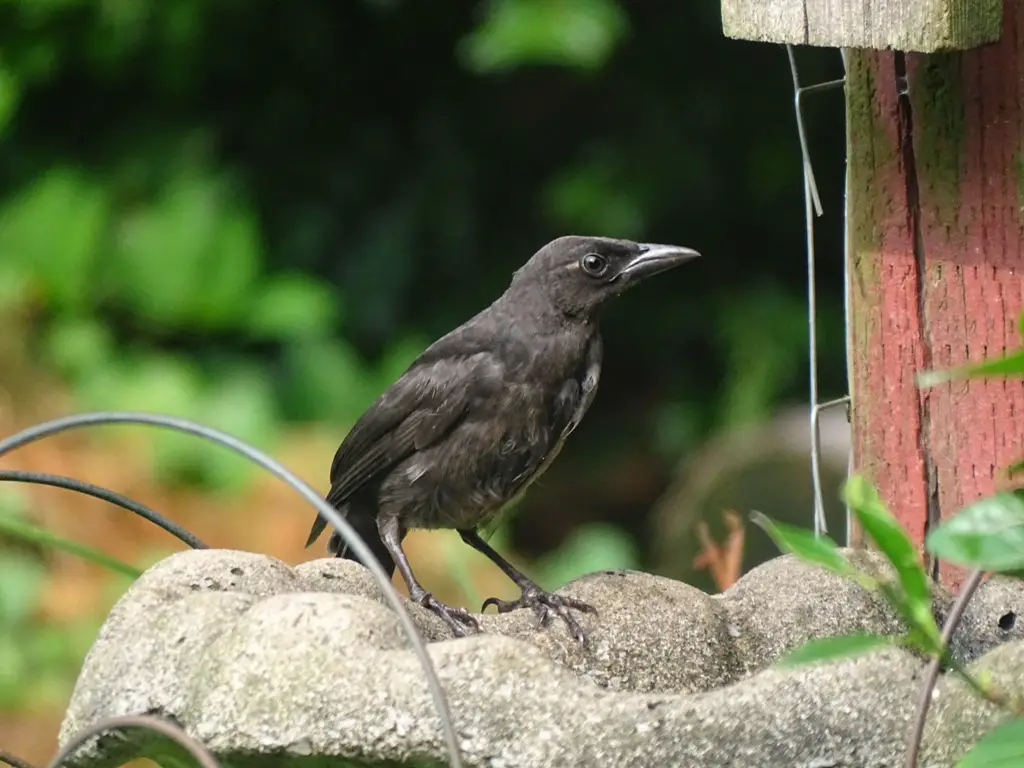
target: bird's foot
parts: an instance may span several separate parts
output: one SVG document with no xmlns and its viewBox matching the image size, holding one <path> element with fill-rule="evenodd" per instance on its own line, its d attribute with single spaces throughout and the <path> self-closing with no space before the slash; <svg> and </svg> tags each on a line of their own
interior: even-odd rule
<svg viewBox="0 0 1024 768">
<path fill-rule="evenodd" d="M 427 592 L 415 598 L 416 602 L 429 610 L 442 619 L 457 637 L 464 637 L 481 631 L 481 627 L 475 618 L 465 609 L 451 607 L 439 601 Z"/>
<path fill-rule="evenodd" d="M 500 614 L 523 608 L 530 607 L 537 614 L 543 627 L 549 626 L 554 616 L 559 616 L 565 623 L 571 636 L 580 643 L 586 642 L 586 635 L 569 609 L 595 614 L 598 612 L 592 606 L 577 599 L 543 591 L 534 584 L 524 588 L 521 597 L 514 601 L 507 601 L 492 597 L 484 601 L 481 612 L 485 611 L 488 605 L 495 604 Z"/>
</svg>

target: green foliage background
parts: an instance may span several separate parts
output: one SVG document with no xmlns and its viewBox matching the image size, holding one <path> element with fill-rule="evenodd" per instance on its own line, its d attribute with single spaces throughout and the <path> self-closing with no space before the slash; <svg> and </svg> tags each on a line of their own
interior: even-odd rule
<svg viewBox="0 0 1024 768">
<path fill-rule="evenodd" d="M 618 0 L 345 0 L 5 0 L 0 3 L 0 316 L 9 344 L 68 384 L 77 409 L 112 408 L 164 411 L 203 420 L 272 451 L 285 425 L 322 422 L 339 435 L 425 345 L 490 302 L 534 249 L 562 233 L 602 234 L 695 246 L 707 257 L 624 298 L 605 321 L 607 363 L 599 397 L 577 437 L 525 503 L 510 537 L 515 548 L 535 558 L 564 543 L 580 563 L 641 564 L 647 549 L 646 513 L 680 459 L 718 429 L 762 418 L 781 403 L 806 401 L 806 339 L 802 185 L 787 61 L 781 48 L 724 39 L 716 0 L 634 4 Z M 807 100 L 810 140 L 826 210 L 837 218 L 820 236 L 822 396 L 842 395 L 841 257 L 842 113 L 835 94 Z M 164 482 L 201 484 L 214 493 L 239 493 L 253 471 L 226 453 L 174 434 L 159 434 L 152 470 Z M 838 76 L 842 66 L 833 51 L 805 51 L 800 59 L 805 82 Z M 628 492 L 617 491 L 635 466 L 649 467 L 655 480 Z M 10 561 L 24 583 L 39 581 L 30 560 Z M 16 393 L 33 385 L 0 371 L 0 385 Z M 562 580 L 574 575 L 553 561 L 544 568 Z"/>
<path fill-rule="evenodd" d="M 716 427 L 760 417 L 778 402 L 804 395 L 805 334 L 800 171 L 784 53 L 775 47 L 724 40 L 716 3 L 630 4 L 609 0 L 500 0 L 438 4 L 396 0 L 304 1 L 283 5 L 259 0 L 6 0 L 0 11 L 0 310 L 23 321 L 33 354 L 73 383 L 79 406 L 164 409 L 206 420 L 270 448 L 281 420 L 349 422 L 424 345 L 489 302 L 534 249 L 559 233 L 596 233 L 686 244 L 702 249 L 708 258 L 627 298 L 607 321 L 608 367 L 599 399 L 569 463 L 615 464 L 627 450 L 669 464 Z M 228 486 L 241 482 L 235 462 L 176 436 L 163 436 L 159 471 Z M 831 228 L 822 275 L 826 390 L 842 391 L 838 228 Z M 811 140 L 826 201 L 838 202 L 842 153 L 841 112 L 821 103 L 810 105 Z M 807 81 L 836 74 L 839 58 L 815 51 L 803 62 Z"/>
</svg>

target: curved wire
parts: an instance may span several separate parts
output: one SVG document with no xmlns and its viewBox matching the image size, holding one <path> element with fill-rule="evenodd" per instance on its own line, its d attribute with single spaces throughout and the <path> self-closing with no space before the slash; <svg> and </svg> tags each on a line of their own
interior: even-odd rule
<svg viewBox="0 0 1024 768">
<path fill-rule="evenodd" d="M 18 482 L 58 487 L 100 499 L 125 509 L 155 524 L 193 549 L 205 549 L 209 546 L 182 527 L 151 509 L 127 497 L 99 486 L 72 478 L 53 474 L 11 470 L 0 470 L 0 482 Z"/>
<path fill-rule="evenodd" d="M 258 449 L 224 432 L 183 418 L 153 413 L 118 411 L 96 411 L 57 418 L 33 426 L 0 441 L 0 457 L 18 448 L 57 433 L 80 427 L 107 424 L 140 424 L 161 427 L 200 437 L 228 448 L 256 463 L 298 491 L 338 532 L 362 564 L 368 568 L 398 617 L 427 678 L 427 684 L 438 712 L 453 768 L 462 768 L 462 761 L 451 713 L 443 690 L 425 645 L 388 576 L 365 542 L 340 513 L 313 490 L 308 484 L 278 462 Z"/>
<path fill-rule="evenodd" d="M 0 762 L 5 763 L 13 768 L 36 768 L 31 763 L 5 750 L 0 749 Z"/>
<path fill-rule="evenodd" d="M 221 768 L 205 745 L 187 734 L 183 729 L 168 720 L 149 715 L 131 715 L 111 717 L 100 721 L 76 733 L 51 761 L 48 768 L 57 768 L 77 749 L 90 739 L 106 731 L 130 728 L 140 728 L 152 730 L 174 741 L 188 751 L 203 768 Z"/>
</svg>

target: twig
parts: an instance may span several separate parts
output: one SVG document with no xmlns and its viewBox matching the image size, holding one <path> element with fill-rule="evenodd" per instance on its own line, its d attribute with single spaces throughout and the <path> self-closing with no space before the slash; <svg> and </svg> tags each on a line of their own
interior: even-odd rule
<svg viewBox="0 0 1024 768">
<path fill-rule="evenodd" d="M 207 549 L 207 545 L 187 530 L 151 509 L 127 497 L 96 485 L 63 476 L 43 473 L 9 470 L 0 470 L 0 482 L 18 482 L 44 485 L 66 489 L 103 500 L 127 510 L 153 523 L 177 538 L 193 549 Z"/>
<path fill-rule="evenodd" d="M 725 543 L 717 544 L 711 537 L 707 523 L 703 521 L 698 522 L 697 531 L 703 550 L 693 559 L 693 568 L 698 569 L 708 569 L 719 590 L 725 590 L 738 580 L 742 567 L 742 558 L 745 533 L 742 519 L 734 510 L 725 510 L 724 517 L 730 532 Z"/>
<path fill-rule="evenodd" d="M 207 748 L 202 743 L 190 736 L 181 728 L 168 720 L 149 715 L 134 715 L 113 717 L 101 721 L 77 733 L 55 756 L 48 768 L 58 768 L 77 749 L 90 739 L 107 731 L 131 728 L 140 728 L 152 730 L 174 741 L 188 751 L 203 768 L 220 768 L 218 763 Z"/>
<path fill-rule="evenodd" d="M 909 737 L 905 764 L 907 768 L 916 768 L 928 710 L 941 667 L 943 655 L 959 623 L 968 602 L 982 582 L 984 571 L 980 569 L 973 571 L 963 586 L 944 624 L 940 644 L 942 653 L 936 655 L 927 668 L 924 681 L 918 699 L 916 713 L 911 732 Z"/>
</svg>

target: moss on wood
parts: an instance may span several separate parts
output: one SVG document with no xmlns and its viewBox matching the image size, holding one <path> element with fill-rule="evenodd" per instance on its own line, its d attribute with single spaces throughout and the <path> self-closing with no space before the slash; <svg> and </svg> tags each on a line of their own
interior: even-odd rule
<svg viewBox="0 0 1024 768">
<path fill-rule="evenodd" d="M 944 53 L 923 57 L 910 85 L 910 94 L 914 115 L 915 137 L 915 155 L 919 187 L 925 206 L 935 214 L 937 221 L 951 235 L 959 229 L 957 224 L 960 205 L 960 180 L 965 147 L 964 134 L 965 117 L 961 79 L 961 53 Z"/>
</svg>

